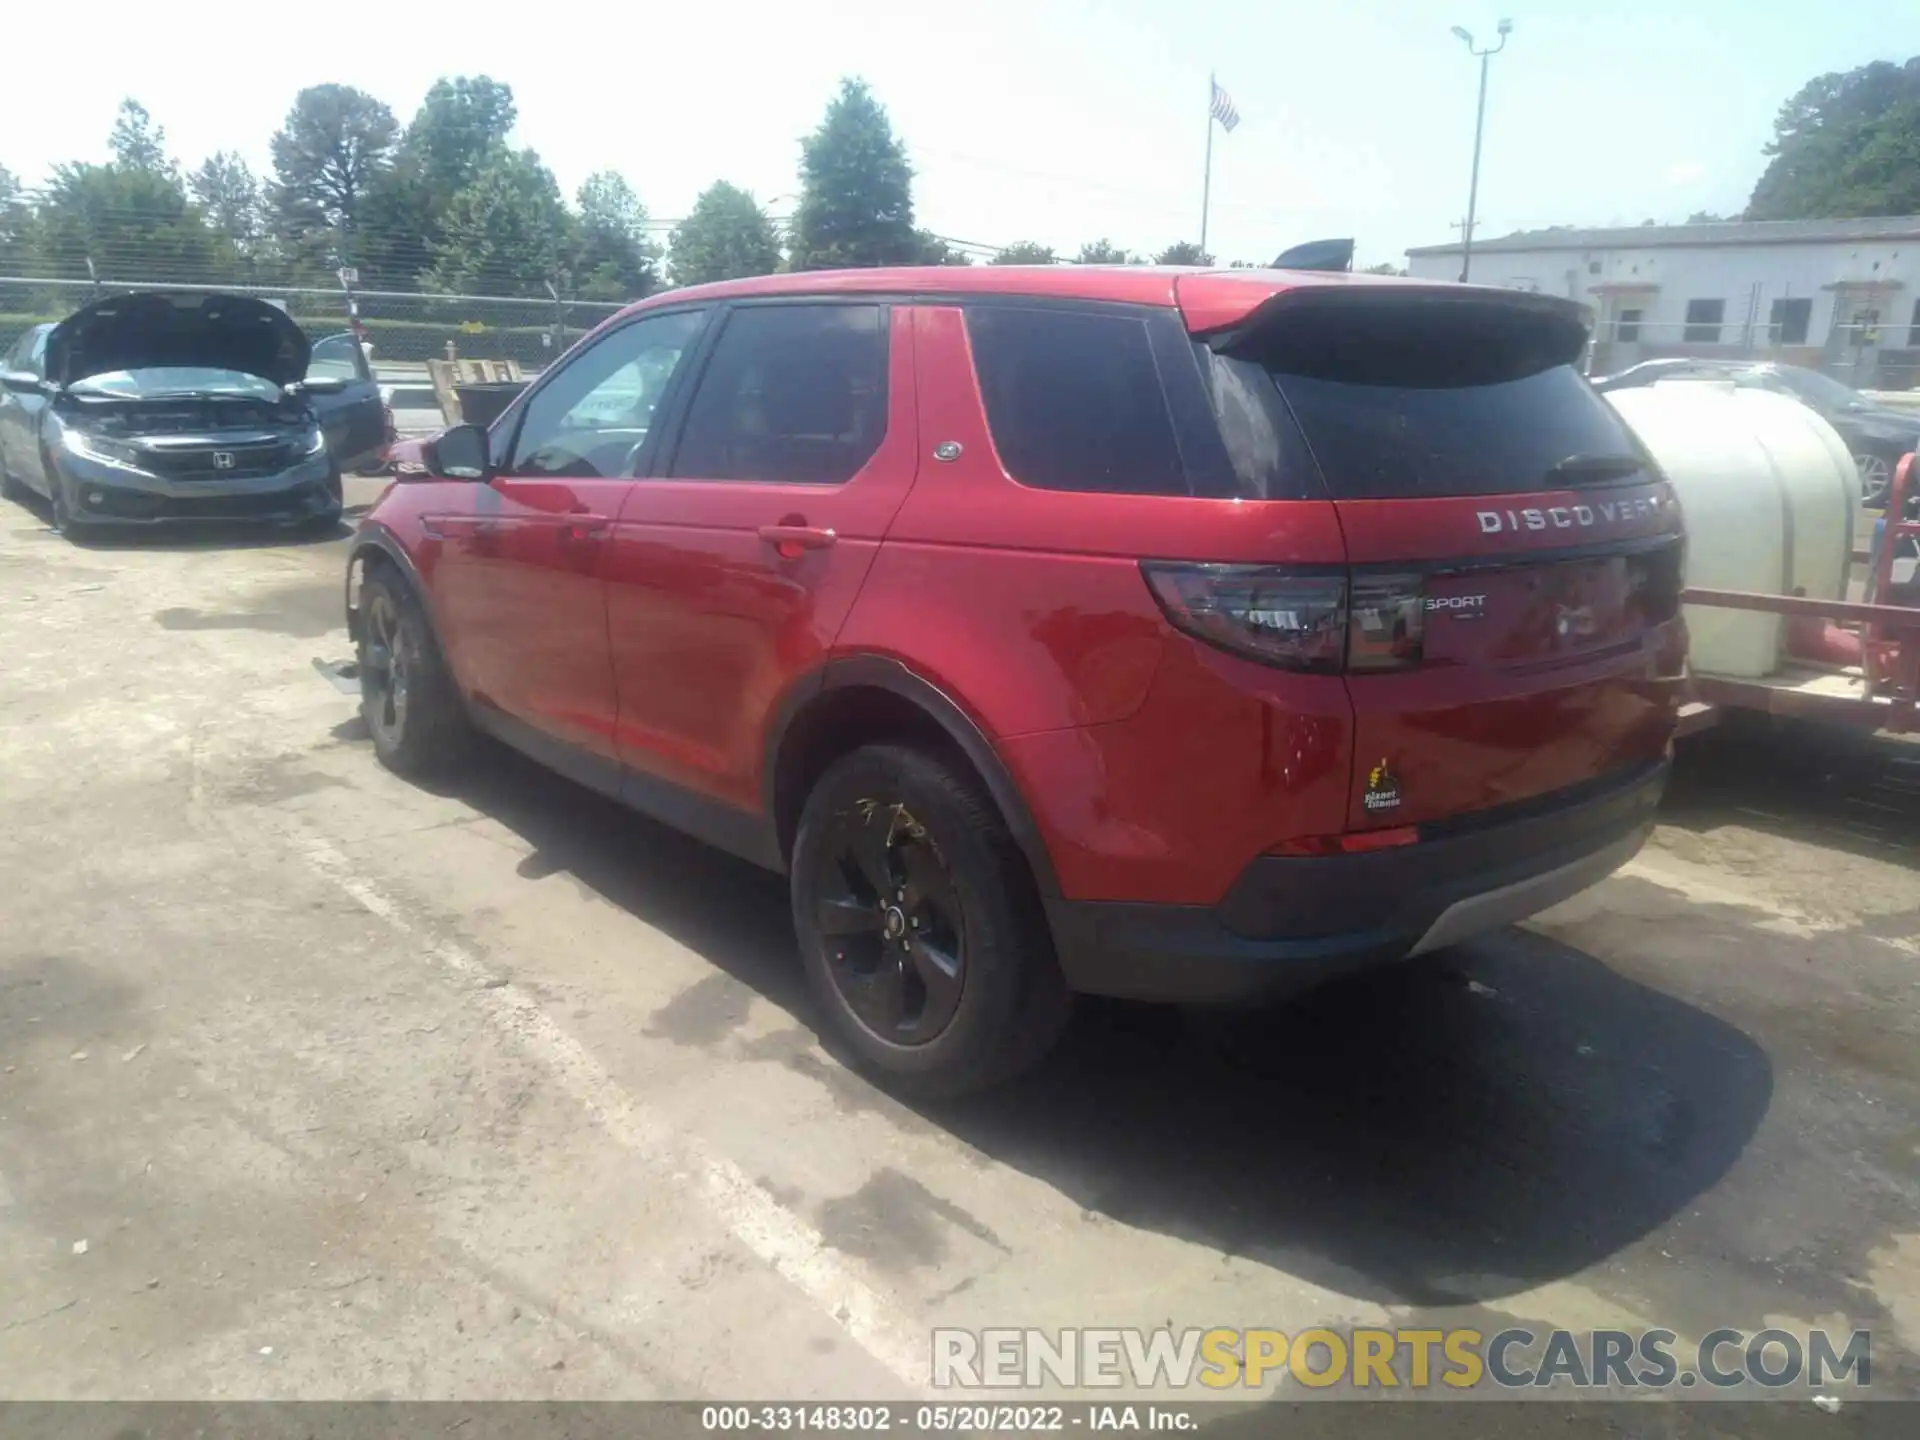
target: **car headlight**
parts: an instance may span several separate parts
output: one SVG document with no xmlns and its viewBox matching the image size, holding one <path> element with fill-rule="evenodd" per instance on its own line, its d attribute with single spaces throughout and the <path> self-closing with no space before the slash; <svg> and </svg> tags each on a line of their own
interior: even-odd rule
<svg viewBox="0 0 1920 1440">
<path fill-rule="evenodd" d="M 62 448 L 75 455 L 99 463 L 125 469 L 140 471 L 133 448 L 129 443 L 114 440 L 71 427 L 61 429 L 60 440 Z"/>
<path fill-rule="evenodd" d="M 319 454 L 327 449 L 327 439 L 323 429 L 316 425 L 311 430 L 305 438 L 301 452 L 303 458 Z"/>
</svg>

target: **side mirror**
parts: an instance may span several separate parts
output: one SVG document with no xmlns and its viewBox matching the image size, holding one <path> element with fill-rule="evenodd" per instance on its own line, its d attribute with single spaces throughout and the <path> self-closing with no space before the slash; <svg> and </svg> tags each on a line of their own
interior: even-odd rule
<svg viewBox="0 0 1920 1440">
<path fill-rule="evenodd" d="M 348 382 L 344 377 L 334 376 L 314 376 L 298 382 L 291 388 L 302 394 L 325 395 L 342 393 L 347 387 Z"/>
<path fill-rule="evenodd" d="M 434 474 L 450 479 L 487 483 L 492 477 L 489 453 L 489 440 L 487 432 L 479 426 L 464 424 L 447 430 L 431 443 L 430 468 Z"/>
<path fill-rule="evenodd" d="M 7 371 L 0 375 L 0 386 L 11 392 L 22 394 L 43 394 L 46 390 L 45 382 L 39 376 L 30 371 Z"/>
</svg>

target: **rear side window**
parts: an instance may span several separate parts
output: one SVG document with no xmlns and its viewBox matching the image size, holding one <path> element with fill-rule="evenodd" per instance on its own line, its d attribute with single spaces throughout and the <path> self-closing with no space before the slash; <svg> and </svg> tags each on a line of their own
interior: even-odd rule
<svg viewBox="0 0 1920 1440">
<path fill-rule="evenodd" d="M 1009 473 L 1024 486 L 1054 490 L 1183 496 L 1189 492 L 1146 321 L 1134 315 L 981 305 L 967 310 L 968 333 L 994 444 Z"/>
<path fill-rule="evenodd" d="M 1640 454 L 1622 420 L 1570 364 L 1564 324 L 1522 312 L 1436 304 L 1357 308 L 1343 317 L 1332 307 L 1291 330 L 1277 318 L 1275 334 L 1241 351 L 1228 363 L 1250 384 L 1255 370 L 1283 396 L 1333 499 L 1412 498 L 1522 493 L 1602 480 L 1615 484 L 1633 478 Z"/>
<path fill-rule="evenodd" d="M 876 305 L 786 304 L 738 308 L 729 317 L 691 402 L 671 472 L 675 477 L 810 484 L 837 484 L 847 482 L 872 458 L 884 437 L 887 423 L 887 345 L 885 308 Z"/>
</svg>

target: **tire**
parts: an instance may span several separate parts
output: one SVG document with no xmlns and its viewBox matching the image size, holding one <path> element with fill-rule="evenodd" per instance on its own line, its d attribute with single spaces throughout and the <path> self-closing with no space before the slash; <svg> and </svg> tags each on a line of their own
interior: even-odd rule
<svg viewBox="0 0 1920 1440">
<path fill-rule="evenodd" d="M 1058 1037 L 1072 1008 L 1027 863 L 995 806 L 971 775 L 933 754 L 900 745 L 876 745 L 855 750 L 830 766 L 806 797 L 789 866 L 794 920 L 808 979 L 836 1034 L 858 1064 L 895 1090 L 928 1098 L 977 1092 L 1007 1081 L 1039 1061 Z"/>
<path fill-rule="evenodd" d="M 52 529 L 74 544 L 83 544 L 85 539 L 85 527 L 76 523 L 66 497 L 65 483 L 56 470 L 49 464 L 46 470 L 49 486 L 49 501 Z"/>
<path fill-rule="evenodd" d="M 360 591 L 360 637 L 357 648 L 362 714 L 371 735 L 376 755 L 389 769 L 409 778 L 420 778 L 452 768 L 465 754 L 472 732 L 461 698 L 417 596 L 390 568 L 377 567 L 365 574 Z"/>
</svg>

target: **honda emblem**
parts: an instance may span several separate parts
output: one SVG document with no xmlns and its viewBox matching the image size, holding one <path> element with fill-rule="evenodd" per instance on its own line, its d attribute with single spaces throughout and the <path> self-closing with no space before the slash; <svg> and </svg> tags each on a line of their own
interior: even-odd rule
<svg viewBox="0 0 1920 1440">
<path fill-rule="evenodd" d="M 232 452 L 216 451 L 211 453 L 213 468 L 220 470 L 229 470 L 235 467 L 235 457 Z"/>
</svg>

